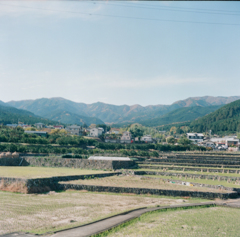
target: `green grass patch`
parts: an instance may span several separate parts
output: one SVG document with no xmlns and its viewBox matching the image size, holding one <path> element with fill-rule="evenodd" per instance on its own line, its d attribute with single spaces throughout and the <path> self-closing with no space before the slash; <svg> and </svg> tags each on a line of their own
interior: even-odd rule
<svg viewBox="0 0 240 237">
<path fill-rule="evenodd" d="M 172 236 L 176 237 L 181 236 L 228 236 L 232 237 L 239 236 L 240 229 L 239 222 L 240 214 L 240 210 L 236 209 L 220 207 L 215 207 L 203 208 L 197 207 L 199 208 L 183 209 L 179 209 L 163 211 L 157 211 L 149 213 L 143 214 L 142 216 L 115 228 L 95 236 L 96 237 L 102 237 L 107 236 L 111 237 L 126 236 L 130 237 L 135 236 L 160 236 L 167 237 Z"/>
<path fill-rule="evenodd" d="M 131 225 L 134 225 L 144 220 L 145 219 L 149 219 L 154 214 L 170 212 L 185 210 L 194 209 L 199 209 L 211 207 L 217 206 L 213 204 L 208 205 L 191 207 L 191 206 L 182 207 L 170 208 L 161 209 L 149 212 L 143 214 L 139 217 L 126 222 L 121 224 L 118 226 L 111 229 L 95 235 L 92 236 L 95 237 L 100 237 L 113 236 L 119 232 L 121 232 L 125 228 Z M 150 222 L 151 224 L 151 221 Z"/>
</svg>

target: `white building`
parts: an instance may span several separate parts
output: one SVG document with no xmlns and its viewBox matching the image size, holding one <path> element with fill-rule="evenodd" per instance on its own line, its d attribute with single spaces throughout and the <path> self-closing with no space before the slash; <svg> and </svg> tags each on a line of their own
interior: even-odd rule
<svg viewBox="0 0 240 237">
<path fill-rule="evenodd" d="M 239 147 L 239 139 L 238 139 L 234 136 L 226 136 L 222 138 L 212 138 L 211 141 L 218 145 L 223 145 L 227 147 L 233 147 L 231 146 L 238 147 Z"/>
<path fill-rule="evenodd" d="M 77 136 L 82 135 L 82 127 L 80 126 L 74 125 L 73 125 L 66 127 L 66 129 L 65 130 L 72 135 L 79 135 Z"/>
<path fill-rule="evenodd" d="M 142 141 L 148 143 L 152 143 L 153 141 L 152 137 L 150 136 L 152 135 L 143 135 L 145 136 L 141 137 L 140 141 Z"/>
<path fill-rule="evenodd" d="M 195 142 L 203 142 L 204 136 L 202 133 L 187 133 L 187 138 L 192 141 Z"/>
<path fill-rule="evenodd" d="M 129 131 L 125 131 L 125 133 L 124 131 L 120 141 L 122 143 L 131 143 L 132 139 L 132 136 L 130 132 Z"/>
<path fill-rule="evenodd" d="M 38 128 L 44 128 L 45 126 L 45 124 L 41 123 L 37 123 L 34 125 Z"/>
<path fill-rule="evenodd" d="M 89 136 L 93 137 L 97 137 L 101 136 L 104 131 L 104 129 L 100 127 L 96 128 L 92 128 L 91 127 Z"/>
<path fill-rule="evenodd" d="M 120 129 L 114 128 L 112 128 L 110 132 L 113 134 L 119 134 Z"/>
</svg>

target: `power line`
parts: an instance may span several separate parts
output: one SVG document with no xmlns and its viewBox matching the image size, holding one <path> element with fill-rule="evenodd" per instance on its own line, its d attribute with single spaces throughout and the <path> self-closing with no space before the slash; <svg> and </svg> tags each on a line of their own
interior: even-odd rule
<svg viewBox="0 0 240 237">
<path fill-rule="evenodd" d="M 113 6 L 127 7 L 128 8 L 145 9 L 161 11 L 166 11 L 183 12 L 193 13 L 208 14 L 223 15 L 240 16 L 240 12 L 236 13 L 224 13 L 224 11 L 225 10 L 219 10 L 223 12 L 210 12 L 213 10 L 203 10 L 205 11 L 198 9 L 193 10 L 195 11 L 189 10 L 182 10 L 168 9 L 164 9 L 166 8 L 165 6 L 161 7 L 149 7 L 149 5 L 142 5 L 141 3 L 141 6 L 135 5 L 131 5 L 127 4 L 127 5 L 116 3 L 111 3 L 107 2 L 107 3 L 98 2 L 94 2 L 94 4 L 96 4 L 108 6 L 108 5 Z M 179 8 L 182 9 L 188 9 L 188 8 Z M 227 11 L 225 11 L 225 12 L 229 12 Z M 217 9 L 216 11 L 218 11 Z"/>
<path fill-rule="evenodd" d="M 172 8 L 181 9 L 190 10 L 205 11 L 221 12 L 231 12 L 240 13 L 240 11 L 235 11 L 223 10 L 209 9 L 193 8 L 180 7 L 168 6 L 154 6 L 154 8 Z M 149 7 L 149 5 L 145 4 L 139 3 L 139 5 Z M 131 6 L 136 6 L 136 4 L 135 4 Z M 106 3 L 109 4 L 109 2 Z M 129 2 L 128 5 L 130 4 Z M 97 0 L 96 2 L 98 2 Z M 120 2 L 122 2 L 121 0 Z"/>
<path fill-rule="evenodd" d="M 41 8 L 32 7 L 16 5 L 6 4 L 0 3 L 0 5 L 4 5 L 14 7 L 24 8 L 38 10 L 45 11 L 49 11 L 66 13 L 70 13 L 83 15 L 94 16 L 98 16 L 114 18 L 128 19 L 139 20 L 153 21 L 164 22 L 183 23 L 201 24 L 216 25 L 224 25 L 239 26 L 240 24 L 236 23 L 228 23 L 210 22 L 204 22 L 192 21 L 174 20 L 170 20 L 154 18 L 135 17 L 129 16 L 114 15 L 106 14 L 90 13 L 74 11 L 58 10 L 53 9 Z"/>
</svg>

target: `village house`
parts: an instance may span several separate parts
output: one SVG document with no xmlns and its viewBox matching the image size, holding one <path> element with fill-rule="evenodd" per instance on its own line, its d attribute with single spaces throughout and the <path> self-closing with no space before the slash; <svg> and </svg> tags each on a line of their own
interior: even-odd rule
<svg viewBox="0 0 240 237">
<path fill-rule="evenodd" d="M 104 129 L 100 127 L 96 128 L 92 128 L 91 127 L 89 136 L 92 137 L 97 137 L 101 136 L 104 131 Z"/>
<path fill-rule="evenodd" d="M 120 130 L 121 129 L 116 128 L 112 128 L 110 132 L 112 134 L 119 134 Z"/>
<path fill-rule="evenodd" d="M 140 141 L 147 143 L 152 143 L 156 141 L 150 136 L 152 135 L 143 135 L 145 136 L 141 137 Z"/>
<path fill-rule="evenodd" d="M 130 132 L 129 131 L 125 131 L 125 133 L 124 131 L 120 141 L 122 143 L 131 143 L 132 141 L 132 136 Z"/>
<path fill-rule="evenodd" d="M 77 135 L 78 136 L 82 135 L 82 127 L 77 125 L 73 125 L 66 127 L 66 129 L 65 130 L 72 135 Z"/>
<path fill-rule="evenodd" d="M 64 126 L 62 125 L 56 125 L 52 127 L 55 129 L 64 129 Z"/>
<path fill-rule="evenodd" d="M 218 138 L 212 138 L 211 141 L 215 143 L 218 146 L 226 146 L 227 148 L 232 147 L 237 147 L 238 149 L 239 145 L 239 138 L 238 140 L 236 136 L 224 136 L 226 137 Z"/>
<path fill-rule="evenodd" d="M 187 138 L 192 141 L 195 142 L 199 143 L 197 142 L 203 142 L 204 136 L 202 133 L 187 133 Z"/>
<path fill-rule="evenodd" d="M 45 124 L 41 123 L 37 123 L 36 122 L 35 127 L 39 129 L 44 128 L 45 128 Z"/>
</svg>

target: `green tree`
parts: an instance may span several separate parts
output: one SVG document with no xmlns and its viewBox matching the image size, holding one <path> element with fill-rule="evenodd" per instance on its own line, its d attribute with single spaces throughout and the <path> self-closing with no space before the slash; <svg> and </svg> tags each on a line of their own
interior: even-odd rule
<svg viewBox="0 0 240 237">
<path fill-rule="evenodd" d="M 171 136 L 166 139 L 169 144 L 174 144 L 176 141 L 177 140 L 173 137 Z"/>
</svg>

